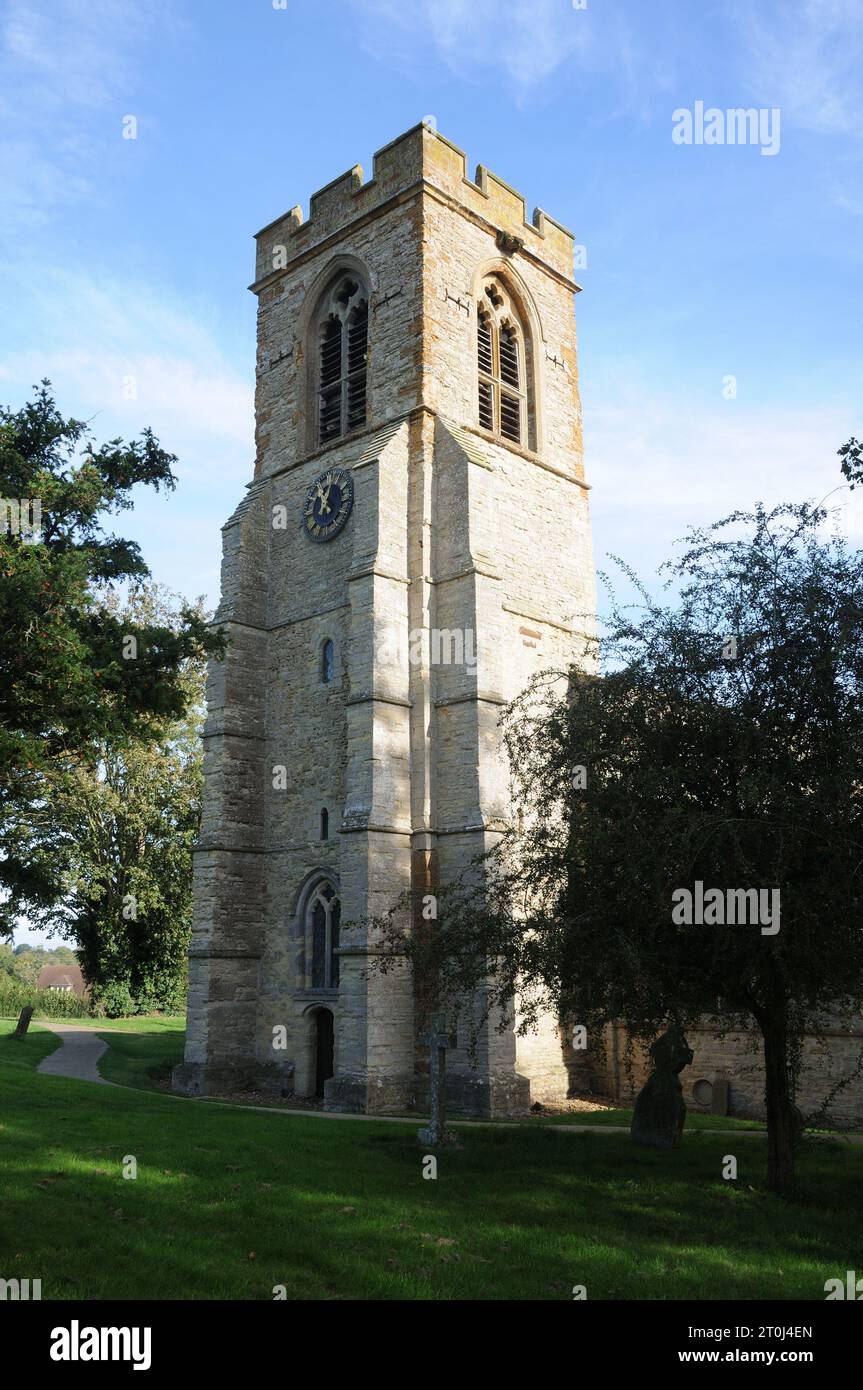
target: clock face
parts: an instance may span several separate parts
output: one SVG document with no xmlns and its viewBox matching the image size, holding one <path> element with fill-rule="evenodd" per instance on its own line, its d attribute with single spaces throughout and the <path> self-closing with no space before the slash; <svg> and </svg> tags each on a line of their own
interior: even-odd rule
<svg viewBox="0 0 863 1390">
<path fill-rule="evenodd" d="M 353 482 L 350 474 L 340 468 L 333 468 L 320 475 L 308 489 L 303 509 L 303 526 L 307 536 L 315 542 L 324 542 L 332 539 L 340 533 L 347 521 L 353 505 Z"/>
</svg>

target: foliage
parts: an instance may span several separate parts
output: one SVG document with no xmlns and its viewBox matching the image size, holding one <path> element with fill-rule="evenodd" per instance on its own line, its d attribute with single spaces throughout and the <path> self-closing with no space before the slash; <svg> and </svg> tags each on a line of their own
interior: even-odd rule
<svg viewBox="0 0 863 1390">
<path fill-rule="evenodd" d="M 205 671 L 202 658 L 187 657 L 178 673 L 178 685 L 188 713 L 155 725 L 150 741 L 119 736 L 101 738 L 91 746 L 90 756 L 71 767 L 60 766 L 45 775 L 44 805 L 30 823 L 30 852 L 44 859 L 59 858 L 66 866 L 61 900 L 32 910 L 33 921 L 49 931 L 58 931 L 75 943 L 77 956 L 91 989 L 94 1012 L 112 1017 L 182 1007 L 191 910 L 192 849 L 199 825 L 202 757 L 200 739 Z M 181 621 L 164 594 L 149 586 L 140 589 L 124 603 L 108 594 L 104 600 L 127 628 L 159 625 L 167 629 Z"/>
<path fill-rule="evenodd" d="M 16 979 L 35 987 L 42 971 L 46 966 L 63 964 L 77 966 L 78 962 L 73 950 L 64 945 L 48 948 L 36 947 L 23 943 L 13 949 L 6 941 L 0 941 L 0 970 Z"/>
<path fill-rule="evenodd" d="M 0 930 L 10 931 L 16 917 L 36 906 L 48 907 L 59 899 L 67 864 L 55 855 L 33 854 L 32 821 L 46 816 L 46 781 L 92 768 L 100 746 L 156 738 L 165 721 L 182 719 L 186 708 L 184 664 L 224 650 L 224 637 L 209 631 L 201 609 L 184 607 L 176 624 L 138 618 L 104 601 L 117 583 L 139 584 L 149 574 L 137 544 L 105 532 L 105 519 L 132 506 L 132 493 L 137 484 L 170 491 L 174 486 L 174 456 L 164 451 L 148 428 L 139 441 L 128 444 L 116 439 L 97 447 L 86 423 L 61 416 L 46 381 L 22 409 L 0 409 L 0 496 L 10 500 L 37 499 L 42 511 L 41 534 L 0 533 L 0 624 L 4 633 L 0 672 L 0 887 L 7 893 L 0 907 Z M 134 639 L 135 659 L 129 661 L 130 639 Z"/>
<path fill-rule="evenodd" d="M 89 1016 L 89 1002 L 72 991 L 37 989 L 28 983 L 5 974 L 0 974 L 0 1017 L 17 1017 L 25 1006 L 33 1006 L 35 1016 L 53 1018 L 83 1018 Z"/>
<path fill-rule="evenodd" d="M 676 598 L 664 607 L 641 589 L 642 607 L 631 613 L 614 605 L 602 645 L 604 677 L 577 671 L 540 679 L 504 715 L 504 736 L 524 831 L 510 830 L 474 875 L 440 894 L 439 927 L 410 934 L 398 912 L 382 925 L 391 959 L 405 951 L 445 999 L 467 997 L 488 979 L 488 1005 L 510 1013 L 517 995 L 525 1028 L 549 999 L 562 1016 L 596 1029 L 616 1017 L 645 1040 L 675 1019 L 688 1024 L 703 1015 L 754 1017 L 765 1042 L 770 1184 L 787 1190 L 793 1181 L 794 1081 L 804 1031 L 823 1009 L 858 1007 L 863 989 L 863 833 L 859 774 L 863 749 L 863 558 L 837 538 L 823 539 L 824 511 L 786 504 L 770 512 L 738 513 L 689 537 L 688 549 L 668 570 Z M 700 881 L 707 888 L 781 890 L 780 931 L 765 935 L 759 925 L 684 925 L 672 920 L 673 893 Z"/>
</svg>

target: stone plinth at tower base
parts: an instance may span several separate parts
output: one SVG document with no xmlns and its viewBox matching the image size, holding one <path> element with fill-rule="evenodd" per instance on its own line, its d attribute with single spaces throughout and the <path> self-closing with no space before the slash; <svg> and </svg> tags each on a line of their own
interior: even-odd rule
<svg viewBox="0 0 863 1390">
<path fill-rule="evenodd" d="M 235 1064 L 196 1062 L 184 1062 L 174 1067 L 172 1073 L 172 1088 L 176 1093 L 191 1097 L 222 1096 L 255 1088 L 255 1068 L 253 1063 L 239 1063 Z"/>
<path fill-rule="evenodd" d="M 531 1098 L 530 1080 L 514 1072 L 508 1074 L 494 1074 L 490 1077 L 477 1074 L 448 1071 L 446 1078 L 446 1109 L 449 1114 L 488 1118 L 517 1116 L 529 1113 Z M 420 1108 L 426 1108 L 428 1088 L 428 1077 L 420 1078 L 424 1084 Z"/>
<path fill-rule="evenodd" d="M 414 1078 L 406 1074 L 398 1075 L 372 1076 L 355 1073 L 335 1076 L 326 1081 L 324 1089 L 324 1110 L 353 1113 L 403 1113 L 413 1107 Z"/>
<path fill-rule="evenodd" d="M 357 1073 L 336 1076 L 326 1081 L 324 1091 L 324 1110 L 352 1113 L 402 1114 L 414 1110 L 428 1109 L 429 1079 L 427 1074 L 383 1076 L 367 1076 Z M 446 1109 L 449 1114 L 486 1118 L 524 1115 L 530 1111 L 530 1080 L 517 1074 L 489 1077 L 474 1073 L 461 1074 L 449 1072 L 446 1077 Z"/>
</svg>

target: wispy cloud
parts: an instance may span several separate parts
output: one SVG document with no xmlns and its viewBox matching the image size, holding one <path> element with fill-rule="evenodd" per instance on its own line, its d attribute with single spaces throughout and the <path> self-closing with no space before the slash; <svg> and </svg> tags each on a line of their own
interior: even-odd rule
<svg viewBox="0 0 863 1390">
<path fill-rule="evenodd" d="M 211 312 L 166 290 L 159 292 L 133 282 L 24 262 L 0 268 L 0 301 L 14 304 L 14 285 L 26 285 L 26 319 L 31 344 L 0 357 L 0 402 L 15 407 L 30 397 L 31 385 L 46 376 L 52 381 L 62 412 L 90 422 L 95 441 L 138 437 L 143 426 L 151 425 L 163 446 L 177 455 L 177 493 L 168 501 L 140 488 L 133 512 L 123 517 L 122 533 L 138 540 L 154 574 L 173 589 L 195 595 L 203 592 L 214 606 L 219 592 L 219 529 L 233 510 L 252 476 L 254 455 L 253 386 L 254 348 L 250 332 L 238 366 L 223 354 Z"/>
<path fill-rule="evenodd" d="M 783 120 L 790 120 L 807 129 L 824 134 L 863 136 L 863 7 L 858 0 L 771 0 L 754 6 L 750 0 L 737 0 L 735 11 L 742 35 L 749 85 L 759 101 L 781 108 Z"/>
<path fill-rule="evenodd" d="M 760 500 L 769 506 L 788 501 L 820 501 L 832 493 L 826 505 L 837 510 L 836 524 L 843 533 L 863 542 L 863 499 L 843 485 L 836 451 L 855 429 L 854 413 L 849 405 L 821 403 L 816 406 L 752 407 L 737 401 L 718 401 L 714 408 L 682 392 L 656 392 L 639 379 L 637 362 L 621 363 L 610 390 L 597 391 L 585 411 L 585 430 L 597 567 L 609 569 L 608 551 L 620 555 L 648 580 L 661 561 L 675 554 L 675 544 L 691 526 L 706 525 L 738 509 L 749 510 Z"/>
<path fill-rule="evenodd" d="M 3 220 L 8 228 L 44 226 L 64 203 L 93 195 L 93 171 L 101 167 L 111 144 L 119 151 L 122 115 L 129 111 L 126 104 L 140 89 L 144 68 L 141 61 L 144 46 L 158 25 L 161 34 L 177 26 L 163 0 L 150 0 L 145 7 L 120 0 L 7 0 L 0 22 L 0 177 L 3 190 Z"/>
<path fill-rule="evenodd" d="M 426 36 L 442 61 L 459 76 L 469 78 L 492 67 L 504 71 L 516 86 L 524 90 L 544 80 L 574 54 L 585 55 L 591 46 L 593 18 L 590 9 L 576 10 L 570 0 L 444 0 L 416 0 L 408 6 L 401 0 L 351 0 L 364 22 L 369 51 L 409 66 L 421 61 Z"/>
<path fill-rule="evenodd" d="M 251 363 L 254 355 L 249 343 L 248 372 L 239 372 L 225 357 L 197 311 L 159 297 L 146 287 L 43 266 L 27 275 L 29 312 L 39 327 L 40 346 L 15 352 L 0 360 L 1 396 L 20 395 L 36 380 L 48 375 L 63 392 L 63 405 L 80 418 L 97 417 L 97 432 L 136 432 L 142 423 L 151 424 L 167 446 L 180 454 L 184 476 L 212 474 L 214 468 L 233 478 L 238 491 L 249 477 L 254 449 Z"/>
</svg>

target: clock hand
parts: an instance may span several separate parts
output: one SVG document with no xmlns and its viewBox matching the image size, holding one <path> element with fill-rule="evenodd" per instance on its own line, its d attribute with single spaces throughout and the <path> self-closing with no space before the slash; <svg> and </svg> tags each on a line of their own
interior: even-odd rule
<svg viewBox="0 0 863 1390">
<path fill-rule="evenodd" d="M 322 511 L 327 514 L 331 509 L 328 503 L 329 490 L 325 497 L 321 484 L 316 484 L 319 499 L 321 503 Z"/>
</svg>

